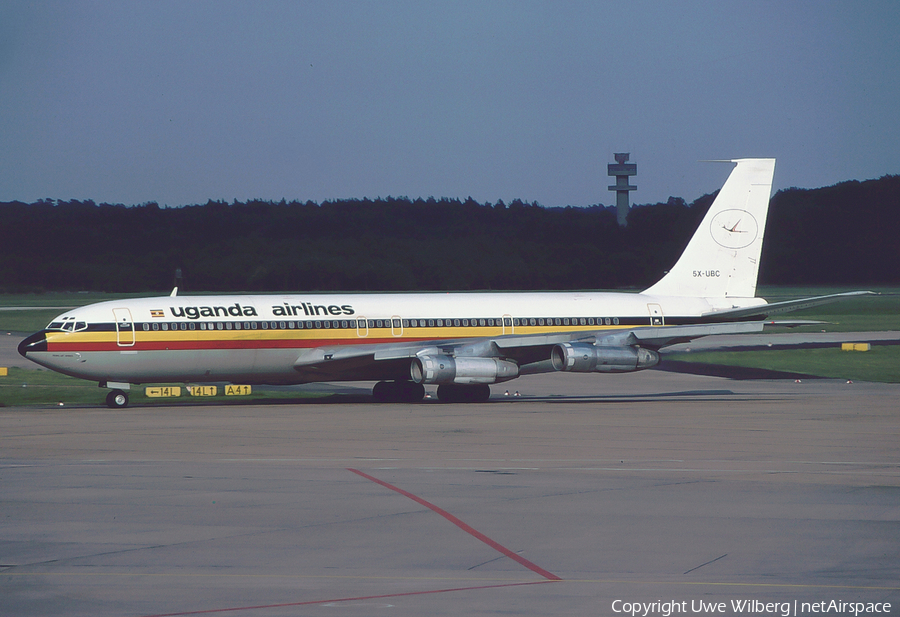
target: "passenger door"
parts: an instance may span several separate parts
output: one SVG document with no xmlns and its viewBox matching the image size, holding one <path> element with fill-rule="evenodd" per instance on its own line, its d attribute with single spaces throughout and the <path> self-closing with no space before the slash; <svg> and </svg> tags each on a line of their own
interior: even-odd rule
<svg viewBox="0 0 900 617">
<path fill-rule="evenodd" d="M 650 326 L 664 326 L 664 317 L 662 309 L 659 304 L 648 304 L 648 310 L 650 314 Z"/>
<path fill-rule="evenodd" d="M 116 331 L 117 345 L 121 347 L 125 347 L 134 346 L 135 342 L 135 331 L 132 316 L 128 308 L 113 308 Z"/>
</svg>

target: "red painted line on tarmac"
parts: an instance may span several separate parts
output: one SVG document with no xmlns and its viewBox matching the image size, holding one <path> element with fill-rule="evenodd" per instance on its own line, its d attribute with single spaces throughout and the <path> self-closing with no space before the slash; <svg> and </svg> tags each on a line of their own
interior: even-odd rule
<svg viewBox="0 0 900 617">
<path fill-rule="evenodd" d="M 148 615 L 143 617 L 180 617 L 192 615 L 210 614 L 230 612 L 269 609 L 355 601 L 373 600 L 442 593 L 510 587 L 540 584 L 545 584 L 551 581 L 531 581 L 529 582 L 508 583 L 489 585 L 408 592 L 367 596 L 287 603 L 251 606 L 222 608 L 183 612 Z"/>
<path fill-rule="evenodd" d="M 540 567 L 503 546 L 482 533 L 476 530 L 458 518 L 435 505 L 409 492 L 353 468 L 347 468 L 352 472 L 389 489 L 399 493 L 435 512 L 464 531 L 506 556 L 541 576 L 550 581 L 561 581 L 561 578 Z"/>
</svg>

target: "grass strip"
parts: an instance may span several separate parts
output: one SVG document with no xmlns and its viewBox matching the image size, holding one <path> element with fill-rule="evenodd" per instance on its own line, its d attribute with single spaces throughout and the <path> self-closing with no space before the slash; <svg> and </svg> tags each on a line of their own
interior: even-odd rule
<svg viewBox="0 0 900 617">
<path fill-rule="evenodd" d="M 874 346 L 867 352 L 844 351 L 837 345 L 832 348 L 810 349 L 779 349 L 756 351 L 726 351 L 688 352 L 668 354 L 664 357 L 670 360 L 763 369 L 792 373 L 800 373 L 828 378 L 891 383 L 900 383 L 900 345 Z"/>
<path fill-rule="evenodd" d="M 0 376 L 0 407 L 39 406 L 104 405 L 107 389 L 97 387 L 95 383 L 45 370 L 10 367 L 7 376 Z M 225 396 L 223 387 L 219 387 L 219 395 L 212 397 L 193 397 L 188 395 L 183 384 L 145 384 L 140 386 L 135 386 L 128 392 L 131 405 L 164 405 L 176 403 L 187 403 L 246 404 L 265 401 L 308 399 L 322 399 L 331 395 L 326 392 L 311 392 L 296 388 L 268 390 L 255 387 L 249 396 Z M 169 398 L 150 398 L 145 395 L 145 386 L 178 385 L 182 387 L 182 396 Z"/>
</svg>

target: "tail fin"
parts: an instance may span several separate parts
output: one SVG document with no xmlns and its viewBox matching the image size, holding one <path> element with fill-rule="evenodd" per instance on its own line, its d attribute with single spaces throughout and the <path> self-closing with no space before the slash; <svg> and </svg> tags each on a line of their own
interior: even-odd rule
<svg viewBox="0 0 900 617">
<path fill-rule="evenodd" d="M 740 159 L 731 161 L 736 165 L 685 250 L 672 269 L 659 282 L 642 292 L 649 295 L 706 297 L 711 298 L 742 297 L 755 297 L 759 263 L 776 159 Z"/>
</svg>

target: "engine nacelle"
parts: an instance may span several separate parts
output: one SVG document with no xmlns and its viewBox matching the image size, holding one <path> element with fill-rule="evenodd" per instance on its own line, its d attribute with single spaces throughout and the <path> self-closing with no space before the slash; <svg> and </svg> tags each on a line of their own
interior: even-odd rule
<svg viewBox="0 0 900 617">
<path fill-rule="evenodd" d="M 655 351 L 628 346 L 599 346 L 583 343 L 564 343 L 554 346 L 551 352 L 551 362 L 554 369 L 558 371 L 585 372 L 630 372 L 649 368 L 659 363 L 659 356 Z"/>
<path fill-rule="evenodd" d="M 417 357 L 413 359 L 410 368 L 411 379 L 416 383 L 435 384 L 455 383 L 460 384 L 488 384 L 511 380 L 519 376 L 519 366 L 512 362 L 495 358 L 471 357 L 453 357 L 445 355 L 434 355 Z"/>
</svg>

